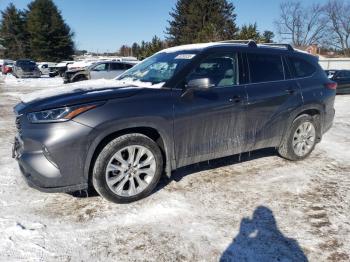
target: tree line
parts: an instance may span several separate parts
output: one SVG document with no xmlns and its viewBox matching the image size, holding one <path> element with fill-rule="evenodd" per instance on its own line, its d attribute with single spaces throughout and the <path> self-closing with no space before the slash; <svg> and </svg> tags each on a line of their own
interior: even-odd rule
<svg viewBox="0 0 350 262">
<path fill-rule="evenodd" d="M 5 10 L 1 12 L 2 16 L 0 27 L 1 44 L 5 47 L 5 57 L 12 59 L 28 58 L 40 61 L 59 61 L 65 59 L 70 59 L 74 53 L 73 33 L 68 25 L 64 21 L 60 12 L 52 0 L 35 0 L 30 3 L 25 10 L 18 10 L 11 2 Z"/>
<path fill-rule="evenodd" d="M 239 39 L 244 40 L 253 39 L 260 42 L 272 42 L 274 37 L 274 33 L 267 30 L 261 34 L 256 23 L 252 24 L 244 25 L 240 28 L 236 25 L 236 15 L 234 5 L 226 0 L 178 0 L 175 6 L 170 13 L 171 19 L 168 21 L 168 25 L 165 30 L 166 37 L 163 41 L 155 35 L 150 42 L 133 43 L 131 46 L 123 45 L 118 52 L 122 55 L 131 55 L 142 59 L 149 56 L 158 51 L 167 47 L 185 44 L 230 40 L 235 40 Z"/>
</svg>

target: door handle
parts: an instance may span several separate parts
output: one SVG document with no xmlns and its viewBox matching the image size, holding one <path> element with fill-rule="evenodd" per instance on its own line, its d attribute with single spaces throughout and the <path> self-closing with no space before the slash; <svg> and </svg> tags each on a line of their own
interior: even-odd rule
<svg viewBox="0 0 350 262">
<path fill-rule="evenodd" d="M 296 90 L 292 88 L 289 88 L 285 90 L 287 94 L 291 95 L 295 94 Z"/>
<path fill-rule="evenodd" d="M 237 95 L 229 99 L 230 102 L 236 103 L 240 103 L 242 100 L 241 96 Z"/>
</svg>

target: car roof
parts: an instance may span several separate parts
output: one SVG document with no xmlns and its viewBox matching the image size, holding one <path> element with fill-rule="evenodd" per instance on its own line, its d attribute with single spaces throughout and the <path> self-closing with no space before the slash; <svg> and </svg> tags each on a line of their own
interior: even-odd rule
<svg viewBox="0 0 350 262">
<path fill-rule="evenodd" d="M 117 63 L 121 64 L 119 63 L 126 64 L 133 64 L 134 61 L 128 62 L 130 61 L 119 61 L 108 60 L 104 61 L 99 61 L 93 64 L 95 65 L 103 63 Z"/>
<path fill-rule="evenodd" d="M 316 57 L 312 55 L 302 51 L 298 50 L 294 50 L 290 45 L 286 44 L 273 44 L 275 43 L 267 44 L 257 44 L 253 41 L 242 41 L 229 41 L 204 43 L 194 44 L 183 45 L 169 48 L 159 51 L 159 53 L 172 53 L 184 51 L 194 51 L 199 52 L 208 50 L 212 49 L 232 47 L 233 48 L 244 49 L 248 51 L 264 51 L 274 53 L 297 54 L 306 56 L 314 59 Z"/>
</svg>

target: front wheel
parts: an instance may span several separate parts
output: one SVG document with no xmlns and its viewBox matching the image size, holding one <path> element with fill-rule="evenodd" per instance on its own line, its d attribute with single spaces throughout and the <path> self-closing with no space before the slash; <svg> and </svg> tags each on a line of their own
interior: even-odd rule
<svg viewBox="0 0 350 262">
<path fill-rule="evenodd" d="M 116 203 L 129 203 L 143 198 L 149 195 L 157 185 L 163 170 L 163 161 L 160 149 L 156 143 L 151 139 L 141 134 L 129 134 L 118 137 L 107 144 L 101 151 L 96 160 L 93 171 L 92 180 L 93 185 L 97 192 L 106 199 Z"/>
<path fill-rule="evenodd" d="M 302 115 L 297 118 L 294 121 L 289 132 L 286 135 L 278 149 L 279 154 L 283 157 L 287 159 L 295 161 L 304 159 L 310 155 L 314 148 L 316 144 L 317 134 L 317 130 L 318 126 L 315 122 L 314 118 L 309 115 Z"/>
</svg>

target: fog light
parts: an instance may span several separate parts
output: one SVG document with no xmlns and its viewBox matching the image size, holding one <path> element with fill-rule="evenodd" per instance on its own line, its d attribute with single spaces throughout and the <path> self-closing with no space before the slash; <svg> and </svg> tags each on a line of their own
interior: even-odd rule
<svg viewBox="0 0 350 262">
<path fill-rule="evenodd" d="M 51 156 L 49 151 L 48 150 L 45 146 L 42 146 L 43 153 L 47 160 L 57 168 L 58 168 L 57 164 L 54 162 Z"/>
</svg>

